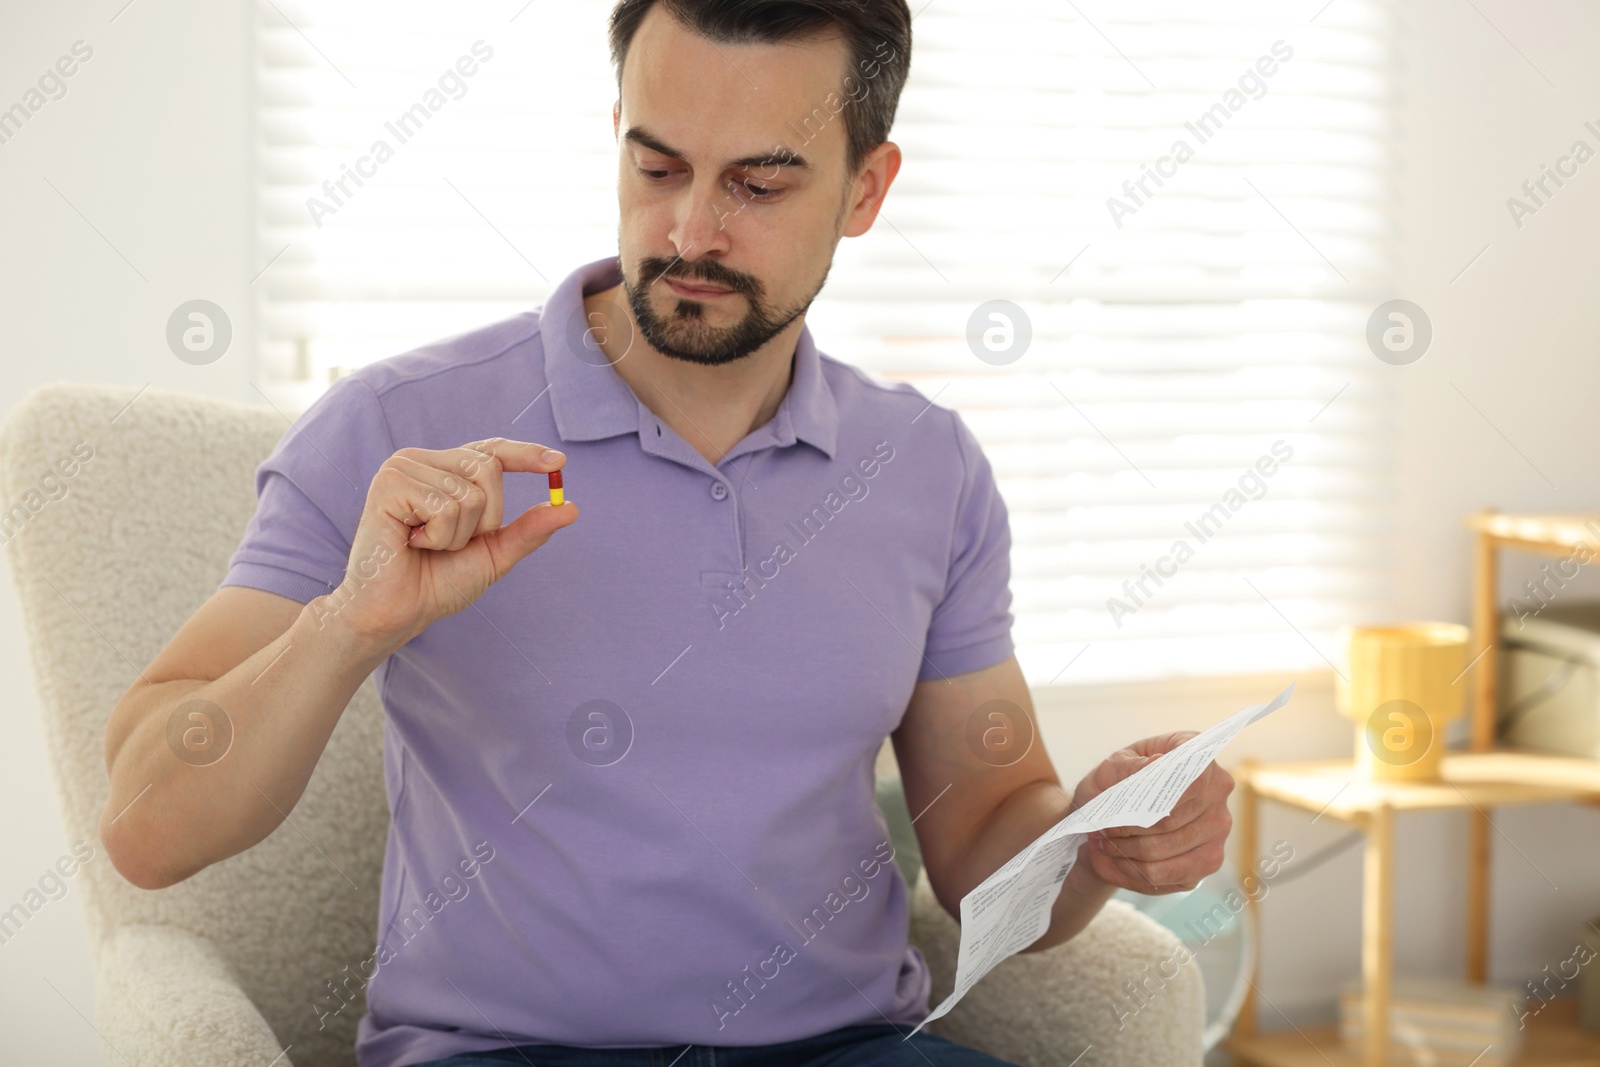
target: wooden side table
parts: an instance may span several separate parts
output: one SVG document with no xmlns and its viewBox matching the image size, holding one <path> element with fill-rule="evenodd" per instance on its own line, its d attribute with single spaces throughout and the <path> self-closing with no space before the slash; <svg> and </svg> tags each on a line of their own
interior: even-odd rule
<svg viewBox="0 0 1600 1067">
<path fill-rule="evenodd" d="M 1577 801 L 1600 804 L 1600 761 L 1509 750 L 1485 752 L 1446 752 L 1438 782 L 1383 782 L 1357 778 L 1353 760 L 1326 760 L 1260 765 L 1249 759 L 1232 769 L 1240 804 L 1235 829 L 1239 877 L 1257 879 L 1259 804 L 1265 798 L 1344 822 L 1365 832 L 1361 961 L 1364 986 L 1364 1051 L 1360 1055 L 1342 1045 L 1336 1026 L 1257 1033 L 1256 987 L 1245 1001 L 1226 1046 L 1240 1063 L 1262 1067 L 1383 1067 L 1388 1063 L 1388 1015 L 1392 975 L 1394 820 L 1403 812 L 1468 808 L 1487 825 L 1487 809 L 1516 805 Z M 1572 1001 L 1548 1006 L 1530 1019 L 1520 1064 L 1548 1067 L 1597 1067 L 1600 1063 L 1600 1036 L 1579 1029 Z M 1487 912 L 1470 916 L 1481 943 L 1487 940 Z M 1258 918 L 1256 896 L 1245 894 L 1251 922 Z M 1260 938 L 1252 968 L 1259 968 Z"/>
<path fill-rule="evenodd" d="M 1489 509 L 1468 518 L 1467 525 L 1475 535 L 1472 593 L 1473 694 L 1469 750 L 1486 753 L 1495 747 L 1498 689 L 1498 647 L 1501 614 L 1498 599 L 1499 552 L 1504 548 L 1560 557 L 1569 555 L 1584 543 L 1600 554 L 1600 513 L 1506 514 Z M 1488 978 L 1487 944 L 1488 872 L 1490 863 L 1491 829 L 1486 815 L 1475 811 L 1469 815 L 1469 865 L 1467 889 L 1466 975 L 1469 981 L 1481 984 Z"/>
</svg>

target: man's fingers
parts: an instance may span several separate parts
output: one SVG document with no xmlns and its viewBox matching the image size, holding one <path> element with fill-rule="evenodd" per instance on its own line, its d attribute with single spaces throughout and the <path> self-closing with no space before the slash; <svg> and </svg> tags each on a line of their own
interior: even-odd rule
<svg viewBox="0 0 1600 1067">
<path fill-rule="evenodd" d="M 1222 807 L 1208 810 L 1174 828 L 1153 833 L 1154 828 L 1126 827 L 1112 828 L 1099 833 L 1107 852 L 1136 860 L 1153 861 L 1172 858 L 1210 840 L 1225 840 L 1231 828 L 1232 819 L 1226 808 Z"/>
<path fill-rule="evenodd" d="M 1209 812 L 1219 810 L 1226 812 L 1226 799 L 1233 787 L 1233 779 L 1213 763 L 1185 791 L 1169 814 L 1147 827 L 1129 826 L 1109 828 L 1104 833 L 1120 837 L 1158 836 L 1191 824 Z"/>
<path fill-rule="evenodd" d="M 1148 827 L 1122 826 L 1095 832 L 1088 842 L 1089 861 L 1098 876 L 1113 884 L 1145 893 L 1163 893 L 1191 889 L 1220 866 L 1232 819 L 1225 802 L 1234 785 L 1233 777 L 1213 762 L 1190 784 L 1168 814 Z M 1080 787 L 1083 803 L 1135 774 L 1196 735 L 1195 731 L 1181 731 L 1143 739 L 1117 751 L 1097 766 Z"/>
<path fill-rule="evenodd" d="M 486 504 L 471 535 L 489 532 L 499 528 L 504 522 L 504 501 L 502 477 L 502 468 L 493 455 L 470 445 L 438 452 L 433 459 L 453 482 L 449 491 L 456 493 L 468 492 L 474 486 L 484 494 Z"/>
<path fill-rule="evenodd" d="M 495 437 L 444 450 L 402 449 L 389 461 L 458 504 L 464 515 L 449 543 L 433 543 L 431 536 L 426 547 L 460 549 L 474 536 L 498 530 L 504 522 L 504 471 L 546 473 L 563 467 L 565 455 L 542 444 Z M 433 511 L 440 510 L 435 499 Z"/>
<path fill-rule="evenodd" d="M 576 520 L 577 508 L 569 503 L 555 508 L 545 502 L 528 509 L 513 522 L 502 527 L 504 503 L 503 472 L 546 473 L 562 468 L 565 454 L 541 444 L 496 437 L 441 451 L 402 449 L 385 465 L 395 483 L 390 489 L 392 513 L 404 523 L 424 523 L 407 537 L 411 547 L 458 550 L 479 534 L 493 538 L 490 549 L 496 581 L 526 555 L 546 542 L 554 531 Z"/>
<path fill-rule="evenodd" d="M 468 447 L 496 458 L 504 471 L 547 473 L 559 469 L 564 465 L 565 455 L 559 451 L 538 443 L 518 441 L 497 437 L 471 443 Z"/>
<path fill-rule="evenodd" d="M 429 484 L 409 474 L 393 461 L 385 464 L 374 477 L 374 486 L 379 492 L 373 504 L 394 519 L 412 528 L 406 532 L 406 543 L 413 547 L 441 549 L 454 540 L 461 511 L 459 504 Z"/>
<path fill-rule="evenodd" d="M 1150 762 L 1150 757 L 1134 754 L 1126 750 L 1119 750 L 1103 761 L 1096 769 L 1096 784 L 1100 792 L 1131 776 Z"/>
<path fill-rule="evenodd" d="M 1090 849 L 1090 864 L 1097 876 L 1107 883 L 1145 894 L 1156 894 L 1166 891 L 1166 887 L 1153 880 L 1141 864 L 1118 856 L 1112 851 L 1101 851 Z"/>
<path fill-rule="evenodd" d="M 1139 770 L 1148 761 L 1147 757 L 1138 756 L 1128 749 L 1120 749 L 1096 765 L 1080 782 L 1074 794 L 1074 807 L 1081 807 L 1089 803 L 1102 793 Z"/>
<path fill-rule="evenodd" d="M 1202 812 L 1216 806 L 1223 806 L 1234 785 L 1232 776 L 1212 762 L 1185 791 L 1170 814 L 1163 821 L 1169 828 L 1190 821 Z"/>
<path fill-rule="evenodd" d="M 1149 833 L 1172 828 L 1192 819 L 1196 813 L 1227 797 L 1235 786 L 1233 776 L 1213 761 L 1188 785 L 1168 815 L 1150 827 L 1126 827 L 1128 833 Z M 1131 747 L 1112 754 L 1095 769 L 1091 780 L 1097 793 L 1138 772 L 1165 753 L 1158 752 L 1134 757 Z"/>
<path fill-rule="evenodd" d="M 433 511 L 439 510 L 446 498 L 456 501 L 459 506 L 458 518 L 449 540 L 437 545 L 427 545 L 412 533 L 410 543 L 415 547 L 436 547 L 447 551 L 462 548 L 487 520 L 487 513 L 494 494 L 480 484 L 455 473 L 420 461 L 406 455 L 397 454 L 388 462 L 428 488 L 425 500 Z"/>
<path fill-rule="evenodd" d="M 555 531 L 569 525 L 577 519 L 579 512 L 575 503 L 568 501 L 555 507 L 545 500 L 527 509 L 510 524 L 486 537 L 494 568 L 494 580 L 498 581 L 519 561 L 548 541 Z"/>
<path fill-rule="evenodd" d="M 1137 754 L 1153 756 L 1173 750 L 1185 742 L 1198 735 L 1198 731 L 1188 730 L 1171 732 L 1140 739 L 1127 748 Z"/>
<path fill-rule="evenodd" d="M 1153 827 L 1171 828 L 1191 820 L 1201 813 L 1215 807 L 1225 807 L 1227 797 L 1231 794 L 1235 783 L 1231 775 L 1213 761 L 1186 790 L 1167 817 Z"/>
<path fill-rule="evenodd" d="M 1208 839 L 1181 853 L 1154 860 L 1139 859 L 1125 854 L 1128 843 L 1108 839 L 1105 852 L 1091 851 L 1105 867 L 1121 875 L 1112 882 L 1140 892 L 1170 891 L 1181 888 L 1191 888 L 1210 873 L 1220 869 L 1223 861 L 1223 843 L 1218 840 Z"/>
</svg>

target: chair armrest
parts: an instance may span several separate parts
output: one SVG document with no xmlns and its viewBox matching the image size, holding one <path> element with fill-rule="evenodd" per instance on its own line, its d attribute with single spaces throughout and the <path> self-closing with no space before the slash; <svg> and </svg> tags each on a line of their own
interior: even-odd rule
<svg viewBox="0 0 1600 1067">
<path fill-rule="evenodd" d="M 950 1013 L 925 1029 L 1026 1067 L 1198 1067 L 1204 1057 L 1205 991 L 1199 967 L 1177 936 L 1121 900 L 1109 900 L 1093 921 L 1072 940 L 1040 952 L 1014 955 L 1001 963 L 973 988 Z M 934 976 L 929 1008 L 936 1007 L 953 988 L 961 927 L 938 903 L 925 877 L 913 893 L 910 938 L 927 960 Z"/>
<path fill-rule="evenodd" d="M 289 1067 L 292 1061 L 259 1011 L 238 983 L 232 969 L 211 942 L 174 926 L 129 923 L 114 929 L 96 960 L 95 1015 L 106 1063 L 158 1067 L 214 1067 L 218 1064 L 250 1064 L 259 1067 Z"/>
</svg>

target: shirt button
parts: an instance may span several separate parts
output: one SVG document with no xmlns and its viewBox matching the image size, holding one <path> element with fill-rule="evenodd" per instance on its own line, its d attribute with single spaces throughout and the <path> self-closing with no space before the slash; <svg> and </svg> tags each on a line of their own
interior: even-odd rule
<svg viewBox="0 0 1600 1067">
<path fill-rule="evenodd" d="M 726 485 L 719 481 L 714 481 L 711 486 L 710 491 L 712 498 L 719 501 L 724 500 L 728 495 L 728 490 Z"/>
</svg>

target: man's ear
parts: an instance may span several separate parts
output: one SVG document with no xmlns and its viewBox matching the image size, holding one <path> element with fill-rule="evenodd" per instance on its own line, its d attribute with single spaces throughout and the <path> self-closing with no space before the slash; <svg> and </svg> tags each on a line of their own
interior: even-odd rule
<svg viewBox="0 0 1600 1067">
<path fill-rule="evenodd" d="M 620 96 L 614 103 L 612 112 L 613 116 L 614 138 L 618 135 L 620 126 Z"/>
<path fill-rule="evenodd" d="M 894 142 L 886 141 L 873 150 L 863 162 L 861 170 L 847 192 L 842 236 L 853 237 L 863 234 L 869 230 L 889 189 L 899 170 L 902 160 L 900 149 Z"/>
</svg>

